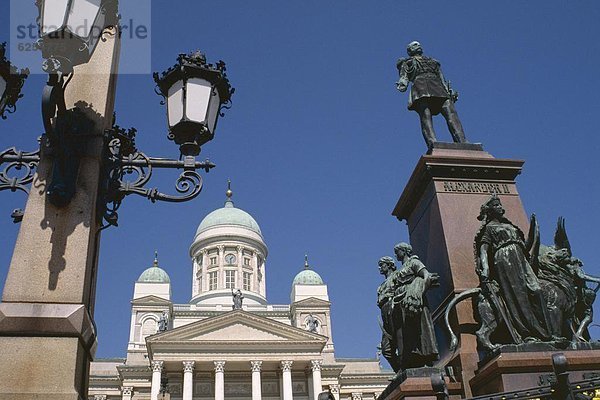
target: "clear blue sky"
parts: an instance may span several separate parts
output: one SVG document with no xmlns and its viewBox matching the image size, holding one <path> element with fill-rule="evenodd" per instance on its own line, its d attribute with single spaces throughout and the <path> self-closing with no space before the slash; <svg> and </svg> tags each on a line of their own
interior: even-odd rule
<svg viewBox="0 0 600 400">
<path fill-rule="evenodd" d="M 600 275 L 598 248 L 599 161 L 600 59 L 600 2 L 511 1 L 507 2 L 323 1 L 284 2 L 278 1 L 153 1 L 152 14 L 152 71 L 162 71 L 173 64 L 178 53 L 202 48 L 210 60 L 225 59 L 232 84 L 236 87 L 233 108 L 220 121 L 216 138 L 201 153 L 219 166 L 205 177 L 205 189 L 197 200 L 181 205 L 153 204 L 140 197 L 128 197 L 120 211 L 120 227 L 102 233 L 96 315 L 99 337 L 98 357 L 124 356 L 128 337 L 133 282 L 152 261 L 154 249 L 159 251 L 160 263 L 172 277 L 174 302 L 187 303 L 191 292 L 191 265 L 188 249 L 198 224 L 207 213 L 223 204 L 227 178 L 232 178 L 235 204 L 256 217 L 270 250 L 266 272 L 268 301 L 278 304 L 288 303 L 292 279 L 302 267 L 304 253 L 329 286 L 336 354 L 341 357 L 374 357 L 380 337 L 375 291 L 381 280 L 376 265 L 379 256 L 391 255 L 393 244 L 408 238 L 406 226 L 389 215 L 424 148 L 416 114 L 406 110 L 407 95 L 395 91 L 396 59 L 405 54 L 406 43 L 417 38 L 427 53 L 441 61 L 446 76 L 461 93 L 457 108 L 469 140 L 482 143 L 495 157 L 527 160 L 517 185 L 528 213 L 535 212 L 541 223 L 543 243 L 551 242 L 557 216 L 564 215 L 575 255 L 583 260 L 589 273 Z M 176 157 L 176 147 L 165 139 L 165 112 L 154 92 L 151 75 L 120 75 L 116 108 L 120 125 L 138 127 L 138 147 L 150 155 Z M 32 149 L 43 130 L 39 110 L 43 76 L 30 77 L 17 113 L 0 122 L 0 146 Z M 25 195 L 1 193 L 0 202 L 0 286 L 4 281 L 18 229 L 9 218 L 11 209 L 24 206 Z M 0 40 L 8 37 L 8 3 L 0 4 Z M 171 190 L 174 174 L 155 181 L 162 190 Z M 439 140 L 450 140 L 442 120 L 436 121 Z"/>
</svg>

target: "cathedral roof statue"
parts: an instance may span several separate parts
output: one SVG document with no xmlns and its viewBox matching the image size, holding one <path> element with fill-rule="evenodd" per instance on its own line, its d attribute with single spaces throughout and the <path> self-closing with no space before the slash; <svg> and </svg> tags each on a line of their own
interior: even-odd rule
<svg viewBox="0 0 600 400">
<path fill-rule="evenodd" d="M 144 271 L 140 276 L 136 282 L 153 283 L 170 283 L 170 278 L 168 274 L 163 269 L 159 267 L 158 258 L 157 252 L 155 252 L 155 258 L 152 266 Z"/>
<path fill-rule="evenodd" d="M 303 285 L 324 285 L 324 282 L 318 273 L 310 269 L 308 262 L 308 256 L 305 256 L 305 262 L 304 269 L 299 273 L 295 277 L 293 281 L 293 286 L 298 284 Z"/>
<path fill-rule="evenodd" d="M 262 234 L 259 226 L 255 219 L 248 213 L 234 206 L 232 199 L 233 192 L 231 190 L 229 181 L 229 187 L 226 193 L 227 199 L 225 202 L 224 207 L 213 211 L 204 218 L 197 229 L 196 235 L 206 230 L 217 226 L 228 225 L 234 225 L 241 226 L 253 231 L 261 236 Z"/>
</svg>

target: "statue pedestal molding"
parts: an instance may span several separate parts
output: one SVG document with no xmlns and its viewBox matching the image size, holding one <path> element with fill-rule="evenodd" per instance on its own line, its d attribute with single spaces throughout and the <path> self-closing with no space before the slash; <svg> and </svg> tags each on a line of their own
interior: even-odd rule
<svg viewBox="0 0 600 400">
<path fill-rule="evenodd" d="M 543 343 L 533 343 L 537 348 L 546 347 L 546 351 L 531 351 L 526 348 L 529 344 L 519 346 L 504 346 L 497 355 L 483 362 L 481 367 L 477 370 L 475 375 L 469 382 L 474 396 L 478 396 L 501 392 L 529 389 L 548 384 L 551 379 L 555 378 L 552 363 L 552 354 L 562 352 L 568 361 L 569 381 L 574 382 L 589 378 L 589 374 L 598 374 L 600 369 L 600 342 L 584 344 L 579 350 L 568 350 L 552 349 L 552 345 Z"/>
<path fill-rule="evenodd" d="M 389 400 L 412 399 L 426 400 L 427 399 L 435 400 L 436 396 L 431 381 L 431 375 L 435 373 L 439 374 L 442 370 L 430 367 L 408 369 L 399 373 L 392 381 L 377 400 Z M 457 382 L 452 382 L 445 376 L 445 381 L 450 395 L 450 399 L 461 399 L 462 385 Z"/>
<path fill-rule="evenodd" d="M 498 194 L 506 210 L 506 216 L 526 232 L 529 224 L 514 181 L 520 173 L 524 162 L 520 160 L 498 159 L 486 152 L 477 144 L 449 143 L 435 143 L 429 154 L 421 156 L 392 214 L 401 220 L 407 221 L 410 239 L 414 252 L 432 272 L 439 274 L 440 287 L 428 292 L 427 296 L 436 328 L 440 357 L 439 365 L 451 365 L 459 382 L 463 382 L 463 396 L 468 397 L 472 395 L 468 383 L 474 376 L 479 359 L 475 334 L 478 325 L 474 319 L 472 303 L 466 301 L 459 304 L 452 316 L 452 323 L 459 334 L 460 348 L 454 355 L 450 353 L 448 347 L 449 340 L 443 325 L 443 310 L 456 293 L 479 286 L 479 282 L 475 269 L 473 239 L 481 224 L 477 219 L 481 205 L 494 193 Z"/>
<path fill-rule="evenodd" d="M 89 366 L 95 350 L 96 334 L 93 318 L 99 241 L 99 220 L 97 214 L 97 202 L 102 160 L 104 130 L 112 126 L 112 119 L 120 44 L 120 40 L 116 30 L 109 30 L 99 43 L 90 62 L 75 68 L 75 73 L 65 92 L 67 108 L 77 107 L 93 119 L 96 128 L 90 132 L 78 172 L 77 190 L 71 203 L 61 208 L 53 206 L 46 195 L 46 189 L 52 169 L 52 158 L 43 152 L 27 203 L 8 273 L 0 307 L 0 398 L 4 400 L 80 400 L 88 397 Z"/>
</svg>

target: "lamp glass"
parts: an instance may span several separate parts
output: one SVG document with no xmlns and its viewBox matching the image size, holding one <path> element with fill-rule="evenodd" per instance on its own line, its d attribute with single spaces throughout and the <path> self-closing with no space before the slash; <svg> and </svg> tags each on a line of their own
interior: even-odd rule
<svg viewBox="0 0 600 400">
<path fill-rule="evenodd" d="M 194 122 L 202 123 L 207 122 L 207 116 L 211 100 L 212 86 L 208 81 L 198 78 L 192 78 L 187 81 L 186 115 L 188 119 Z"/>
<path fill-rule="evenodd" d="M 68 21 L 69 30 L 76 35 L 82 38 L 89 38 L 92 33 L 95 33 L 98 37 L 101 32 L 91 32 L 95 27 L 96 20 L 100 10 L 102 0 L 75 0 L 72 4 Z"/>
<path fill-rule="evenodd" d="M 46 35 L 61 29 L 65 23 L 65 17 L 69 10 L 68 11 L 69 0 L 44 0 L 43 5 L 42 28 L 42 35 Z"/>
<path fill-rule="evenodd" d="M 167 102 L 168 114 L 168 118 L 169 126 L 172 127 L 179 123 L 183 118 L 184 105 L 183 92 L 183 81 L 178 81 L 169 88 Z"/>
<path fill-rule="evenodd" d="M 5 97 L 5 92 L 7 87 L 7 83 L 4 77 L 0 76 L 0 100 Z"/>
</svg>

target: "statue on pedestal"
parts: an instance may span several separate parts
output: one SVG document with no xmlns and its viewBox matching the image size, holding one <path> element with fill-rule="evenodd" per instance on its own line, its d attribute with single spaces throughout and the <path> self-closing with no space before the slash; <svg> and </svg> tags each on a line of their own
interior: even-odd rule
<svg viewBox="0 0 600 400">
<path fill-rule="evenodd" d="M 161 316 L 158 322 L 158 332 L 164 332 L 168 330 L 169 320 L 168 312 L 167 311 L 163 311 Z"/>
<path fill-rule="evenodd" d="M 403 265 L 397 271 L 394 261 L 391 257 L 382 257 L 379 261 L 379 271 L 387 279 L 377 288 L 378 304 L 380 308 L 383 322 L 381 326 L 383 333 L 381 344 L 382 353 L 396 373 L 411 368 L 430 366 L 438 357 L 437 345 L 433 328 L 433 324 L 425 296 L 426 291 L 431 287 L 437 285 L 438 276 L 428 272 L 425 266 L 412 252 L 412 247 L 406 243 L 400 243 L 393 248 L 398 259 Z"/>
<path fill-rule="evenodd" d="M 232 309 L 235 310 L 241 310 L 242 308 L 243 299 L 244 297 L 240 289 L 236 289 L 235 291 L 232 289 L 233 304 Z"/>
<path fill-rule="evenodd" d="M 429 149 L 437 141 L 431 117 L 440 113 L 444 116 L 453 139 L 454 143 L 467 143 L 463 128 L 455 108 L 454 104 L 458 99 L 458 93 L 453 91 L 449 82 L 445 80 L 441 71 L 441 65 L 437 60 L 423 55 L 423 51 L 419 42 L 413 41 L 407 45 L 408 58 L 402 58 L 398 60 L 397 67 L 400 77 L 396 84 L 399 91 L 403 92 L 407 90 L 409 82 L 413 82 L 409 97 L 408 109 L 415 111 L 420 115 L 422 134 Z"/>
</svg>

